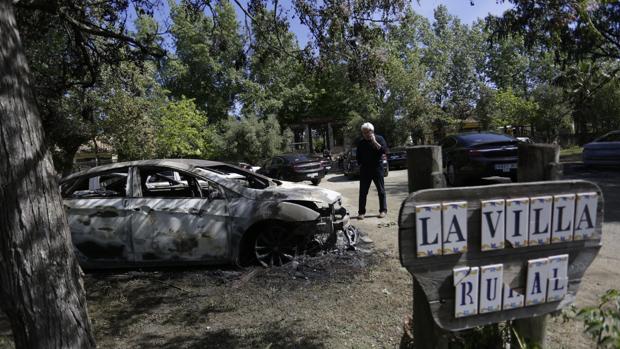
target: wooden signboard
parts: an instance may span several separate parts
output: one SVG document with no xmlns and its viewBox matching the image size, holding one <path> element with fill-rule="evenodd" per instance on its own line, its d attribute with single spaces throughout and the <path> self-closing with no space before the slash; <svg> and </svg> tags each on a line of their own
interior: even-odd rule
<svg viewBox="0 0 620 349">
<path fill-rule="evenodd" d="M 399 215 L 399 245 L 401 262 L 420 284 L 426 295 L 434 319 L 438 326 L 446 330 L 456 331 L 497 322 L 537 316 L 558 310 L 574 301 L 582 277 L 601 247 L 603 212 L 603 198 L 600 188 L 595 184 L 585 181 L 550 181 L 484 186 L 421 190 L 413 193 L 403 202 Z"/>
</svg>

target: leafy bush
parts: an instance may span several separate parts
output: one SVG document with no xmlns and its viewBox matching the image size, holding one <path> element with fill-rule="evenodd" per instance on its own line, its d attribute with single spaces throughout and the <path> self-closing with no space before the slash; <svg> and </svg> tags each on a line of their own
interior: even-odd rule
<svg viewBox="0 0 620 349">
<path fill-rule="evenodd" d="M 564 312 L 565 319 L 576 319 L 582 321 L 585 327 L 585 333 L 593 339 L 596 343 L 597 348 L 620 348 L 620 291 L 615 289 L 610 289 L 600 297 L 599 304 L 595 306 L 586 307 L 579 309 L 572 305 L 568 310 Z"/>
</svg>

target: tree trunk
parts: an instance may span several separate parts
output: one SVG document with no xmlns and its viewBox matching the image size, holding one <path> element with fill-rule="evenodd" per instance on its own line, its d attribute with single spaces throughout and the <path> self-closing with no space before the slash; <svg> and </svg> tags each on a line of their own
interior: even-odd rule
<svg viewBox="0 0 620 349">
<path fill-rule="evenodd" d="M 87 348 L 96 347 L 87 310 L 80 269 L 73 252 L 67 223 L 50 154 L 45 147 L 41 122 L 28 81 L 29 72 L 18 33 L 11 0 L 0 0 L 0 197 L 2 201 L 0 208 L 0 308 L 9 316 L 16 348 Z"/>
</svg>

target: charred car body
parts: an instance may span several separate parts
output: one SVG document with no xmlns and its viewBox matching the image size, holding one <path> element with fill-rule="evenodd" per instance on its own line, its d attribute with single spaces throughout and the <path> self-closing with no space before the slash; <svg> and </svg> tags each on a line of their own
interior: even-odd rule
<svg viewBox="0 0 620 349">
<path fill-rule="evenodd" d="M 225 163 L 201 160 L 146 160 L 105 165 L 71 175 L 61 180 L 61 190 L 75 248 L 80 264 L 86 268 L 103 268 L 142 265 L 211 264 L 233 263 L 246 264 L 258 262 L 266 266 L 283 264 L 293 259 L 295 254 L 320 249 L 336 241 L 336 231 L 348 228 L 349 215 L 341 205 L 341 194 L 330 190 L 274 180 Z"/>
</svg>

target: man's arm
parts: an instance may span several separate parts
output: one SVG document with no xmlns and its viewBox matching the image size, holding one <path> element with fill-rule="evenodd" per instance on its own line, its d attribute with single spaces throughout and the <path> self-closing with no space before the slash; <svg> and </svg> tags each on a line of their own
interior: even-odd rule
<svg viewBox="0 0 620 349">
<path fill-rule="evenodd" d="M 387 151 L 387 145 L 383 137 L 378 135 L 373 134 L 371 138 L 371 141 L 375 149 L 381 152 L 382 153 L 386 153 Z"/>
<path fill-rule="evenodd" d="M 387 144 L 385 140 L 382 136 L 378 136 L 378 142 L 381 146 L 379 150 L 383 153 L 386 154 L 387 154 L 388 150 L 388 148 Z"/>
</svg>

